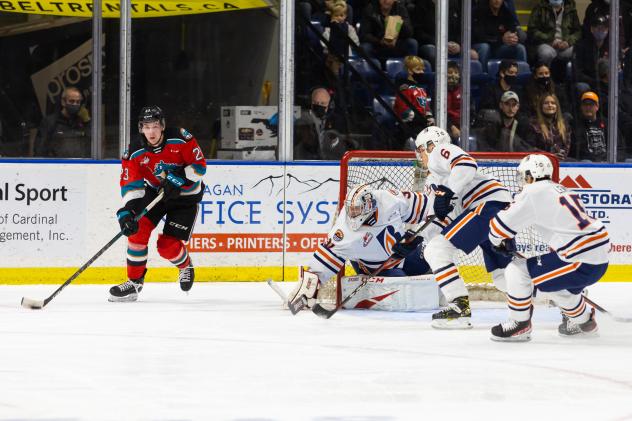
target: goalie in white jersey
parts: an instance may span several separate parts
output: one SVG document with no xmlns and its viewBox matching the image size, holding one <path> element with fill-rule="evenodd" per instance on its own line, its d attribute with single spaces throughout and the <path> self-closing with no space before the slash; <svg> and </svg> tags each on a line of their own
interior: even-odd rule
<svg viewBox="0 0 632 421">
<path fill-rule="evenodd" d="M 502 270 L 512 259 L 495 251 L 488 239 L 490 219 L 511 202 L 511 195 L 499 180 L 478 172 L 477 162 L 461 148 L 452 144 L 448 132 L 438 127 L 429 127 L 420 132 L 416 139 L 417 155 L 431 173 L 427 182 L 435 193 L 434 206 L 434 213 L 439 220 L 444 220 L 453 210 L 457 217 L 426 245 L 425 257 L 433 271 L 437 283 L 449 305 L 432 316 L 432 326 L 441 329 L 465 329 L 473 327 L 470 322 L 471 313 L 468 292 L 456 266 L 456 260 L 459 249 L 467 254 L 471 253 L 477 246 L 481 247 L 487 271 L 491 273 L 496 284 L 497 276 L 502 276 Z"/>
<path fill-rule="evenodd" d="M 505 270 L 508 297 L 509 321 L 493 327 L 491 339 L 499 341 L 529 341 L 531 329 L 532 297 L 534 288 L 548 293 L 561 310 L 565 317 L 558 330 L 561 335 L 594 334 L 597 328 L 593 309 L 589 309 L 581 293 L 585 287 L 595 283 L 604 275 L 608 266 L 609 237 L 604 225 L 586 214 L 579 197 L 551 180 L 553 168 L 550 160 L 545 155 L 533 154 L 523 158 L 518 168 L 519 180 L 526 183 L 509 208 L 498 213 L 491 221 L 489 239 L 498 249 L 510 254 L 516 250 L 514 237 L 516 233 L 532 225 L 553 251 L 546 254 L 526 259 L 520 258 L 510 263 Z"/>
<path fill-rule="evenodd" d="M 313 304 L 317 291 L 317 286 L 328 281 L 332 276 L 338 274 L 345 265 L 346 260 L 350 260 L 357 274 L 371 274 L 390 258 L 395 258 L 383 268 L 379 276 L 413 276 L 427 273 L 431 270 L 422 256 L 423 237 L 413 235 L 413 231 L 406 231 L 406 224 L 417 224 L 425 220 L 432 209 L 432 200 L 420 192 L 372 189 L 368 183 L 353 188 L 347 195 L 343 209 L 324 242 L 320 244 L 314 253 L 296 288 L 287 298 L 290 303 L 306 298 L 309 305 Z M 423 234 L 431 236 L 432 228 L 428 227 Z M 434 226 L 434 232 L 438 232 L 439 226 Z"/>
</svg>

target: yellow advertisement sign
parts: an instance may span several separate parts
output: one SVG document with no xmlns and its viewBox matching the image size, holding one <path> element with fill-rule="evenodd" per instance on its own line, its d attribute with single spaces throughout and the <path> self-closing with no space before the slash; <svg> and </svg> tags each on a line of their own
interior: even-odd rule
<svg viewBox="0 0 632 421">
<path fill-rule="evenodd" d="M 194 0 L 184 1 L 162 0 L 153 1 L 131 0 L 132 18 L 145 18 L 208 13 L 267 7 L 271 4 L 265 0 L 242 0 L 210 1 Z M 92 18 L 93 1 L 89 0 L 68 1 L 64 0 L 0 0 L 0 12 L 7 12 L 65 16 Z M 120 0 L 103 0 L 102 5 L 102 14 L 104 18 L 118 18 L 120 14 Z"/>
</svg>

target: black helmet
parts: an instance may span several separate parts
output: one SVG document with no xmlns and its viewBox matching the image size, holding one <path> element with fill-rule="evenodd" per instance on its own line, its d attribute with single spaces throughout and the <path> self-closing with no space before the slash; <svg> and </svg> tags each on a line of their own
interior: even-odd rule
<svg viewBox="0 0 632 421">
<path fill-rule="evenodd" d="M 142 108 L 139 115 L 138 122 L 139 132 L 143 133 L 142 132 L 142 127 L 143 123 L 150 122 L 159 121 L 163 128 L 165 127 L 165 120 L 163 112 L 160 107 L 156 106 L 148 106 Z"/>
</svg>

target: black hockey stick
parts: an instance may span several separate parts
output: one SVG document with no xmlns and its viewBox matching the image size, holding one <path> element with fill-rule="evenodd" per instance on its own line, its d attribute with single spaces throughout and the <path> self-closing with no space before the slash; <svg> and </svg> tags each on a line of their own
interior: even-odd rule
<svg viewBox="0 0 632 421">
<path fill-rule="evenodd" d="M 366 286 L 370 278 L 376 276 L 383 271 L 386 266 L 399 259 L 391 256 L 379 267 L 371 274 L 364 277 L 360 284 L 345 298 L 341 302 L 332 309 L 328 309 L 319 304 L 314 305 L 312 312 L 318 316 L 327 319 L 331 318 L 336 312 L 363 288 Z M 408 240 L 408 242 L 412 241 L 415 237 L 434 221 L 435 216 L 433 215 L 422 225 L 414 231 L 414 235 Z"/>
<path fill-rule="evenodd" d="M 586 295 L 582 294 L 585 301 L 590 305 L 602 313 L 607 315 L 617 322 L 628 323 L 632 322 L 632 317 L 628 317 L 616 316 L 608 311 L 604 308 L 587 297 Z"/>
<path fill-rule="evenodd" d="M 95 261 L 123 235 L 123 231 L 120 231 L 103 247 L 91 258 L 82 266 L 66 281 L 59 287 L 47 298 L 43 300 L 37 300 L 24 297 L 22 298 L 21 303 L 22 307 L 33 309 L 42 309 L 64 289 L 68 285 L 82 273 L 87 268 Z M 163 192 L 160 192 L 157 197 L 142 210 L 135 218 L 136 221 L 140 220 L 143 216 L 157 204 L 163 197 Z"/>
</svg>

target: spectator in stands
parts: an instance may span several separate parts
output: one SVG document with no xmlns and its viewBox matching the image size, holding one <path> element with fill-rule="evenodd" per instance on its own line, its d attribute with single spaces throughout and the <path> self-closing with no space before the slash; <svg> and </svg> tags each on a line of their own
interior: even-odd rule
<svg viewBox="0 0 632 421">
<path fill-rule="evenodd" d="M 620 12 L 619 17 L 619 30 L 620 46 L 622 50 L 629 49 L 632 43 L 632 0 L 620 0 L 619 5 Z M 591 32 L 591 23 L 595 17 L 602 16 L 610 16 L 610 0 L 592 0 L 586 9 L 582 26 L 582 31 L 585 36 L 590 36 Z"/>
<path fill-rule="evenodd" d="M 363 12 L 360 29 L 360 39 L 362 47 L 369 56 L 381 58 L 398 57 L 417 54 L 418 46 L 417 41 L 412 37 L 413 33 L 412 26 L 407 9 L 404 4 L 396 0 L 379 0 L 376 2 L 370 2 L 366 7 Z M 393 39 L 385 39 L 386 20 L 390 17 L 399 17 L 403 20 L 397 37 Z"/>
<path fill-rule="evenodd" d="M 521 41 L 518 31 L 518 27 L 509 9 L 503 2 L 503 0 L 490 0 L 486 1 L 482 0 L 475 9 L 473 13 L 472 24 L 472 37 L 473 47 L 477 52 L 482 65 L 486 70 L 487 62 L 490 58 L 511 58 L 521 61 L 527 61 L 526 49 Z"/>
<path fill-rule="evenodd" d="M 565 61 L 572 59 L 573 45 L 581 38 L 581 27 L 574 0 L 542 0 L 532 11 L 529 19 L 528 30 L 528 38 L 532 52 L 538 61 L 550 65 L 555 58 Z"/>
<path fill-rule="evenodd" d="M 595 92 L 587 91 L 581 96 L 580 115 L 573 127 L 570 157 L 579 160 L 589 160 L 595 162 L 605 161 L 607 158 L 607 134 L 605 121 L 598 115 L 599 105 L 599 98 Z"/>
<path fill-rule="evenodd" d="M 62 93 L 60 104 L 62 109 L 47 116 L 42 121 L 35 142 L 35 156 L 46 157 L 75 158 L 89 158 L 91 153 L 91 141 L 90 118 L 88 111 L 83 105 L 83 96 L 79 89 L 72 87 L 67 87 Z"/>
<path fill-rule="evenodd" d="M 574 48 L 574 54 L 573 65 L 577 82 L 576 88 L 579 95 L 584 92 L 590 90 L 598 90 L 598 86 L 597 63 L 599 59 L 607 57 L 608 51 L 608 34 L 609 28 L 608 17 L 604 16 L 595 16 L 591 22 L 589 35 L 583 35 Z"/>
<path fill-rule="evenodd" d="M 536 116 L 531 122 L 527 142 L 532 145 L 538 150 L 553 153 L 561 160 L 566 159 L 570 149 L 570 135 L 568 127 L 562 115 L 558 98 L 554 95 L 546 95 L 541 98 L 539 106 L 536 111 Z"/>
<path fill-rule="evenodd" d="M 518 95 L 512 91 L 506 91 L 501 97 L 497 110 L 489 110 L 485 113 L 485 117 L 478 120 L 477 125 L 474 130 L 474 134 L 477 141 L 477 150 L 482 151 L 519 152 L 525 152 L 533 150 L 533 146 L 528 143 L 527 139 L 529 135 L 529 122 L 519 113 L 520 105 L 520 100 Z"/>
<path fill-rule="evenodd" d="M 453 61 L 449 61 L 447 67 L 447 125 L 448 131 L 454 144 L 460 137 L 461 115 L 461 106 L 462 94 L 460 80 L 460 69 L 457 63 Z"/>
<path fill-rule="evenodd" d="M 531 117 L 535 116 L 540 100 L 543 95 L 555 94 L 560 102 L 563 113 L 571 111 L 564 89 L 559 90 L 551 76 L 551 70 L 547 64 L 540 62 L 534 66 L 532 76 L 524 90 L 524 95 L 521 107 L 521 112 Z"/>
<path fill-rule="evenodd" d="M 414 133 L 418 133 L 428 126 L 434 125 L 435 123 L 430 104 L 430 99 L 426 92 L 422 87 L 425 66 L 423 60 L 417 56 L 405 56 L 404 63 L 407 74 L 407 78 L 398 82 L 399 92 L 395 99 L 393 110 L 403 121 L 409 124 Z M 405 97 L 415 108 L 418 112 L 414 112 L 411 108 L 401 97 Z"/>
<path fill-rule="evenodd" d="M 309 110 L 303 110 L 299 119 L 296 123 L 296 128 L 294 155 L 296 159 L 340 159 L 349 146 L 346 136 L 342 134 L 345 122 L 335 113 L 331 96 L 327 89 L 318 86 L 312 90 L 311 97 L 311 104 Z"/>
<path fill-rule="evenodd" d="M 330 44 L 331 50 L 322 42 L 324 51 L 326 56 L 325 61 L 326 67 L 334 78 L 338 76 L 343 62 L 353 52 L 349 44 L 349 40 L 359 46 L 359 39 L 353 26 L 346 22 L 348 6 L 343 0 L 333 4 L 330 13 L 330 21 L 323 31 L 323 36 Z"/>
<path fill-rule="evenodd" d="M 417 40 L 419 47 L 419 55 L 430 62 L 434 67 L 436 64 L 436 44 L 435 39 L 436 19 L 435 15 L 436 2 L 433 0 L 414 0 L 415 7 L 411 19 L 413 23 L 414 35 Z M 448 33 L 448 53 L 449 57 L 459 57 L 461 53 L 461 0 L 449 0 Z M 475 50 L 470 49 L 471 60 L 478 60 L 479 58 Z"/>
<path fill-rule="evenodd" d="M 519 97 L 523 96 L 521 87 L 518 84 L 517 76 L 518 74 L 518 67 L 516 62 L 512 60 L 503 60 L 499 66 L 497 76 L 497 83 L 486 85 L 486 89 L 483 91 L 479 105 L 479 109 L 496 109 L 503 93 L 510 90 L 518 94 Z"/>
<path fill-rule="evenodd" d="M 632 157 L 632 87 L 625 85 L 620 87 L 618 123 L 620 136 L 619 137 L 618 143 L 621 148 L 623 153 L 621 157 L 624 159 Z"/>
</svg>

